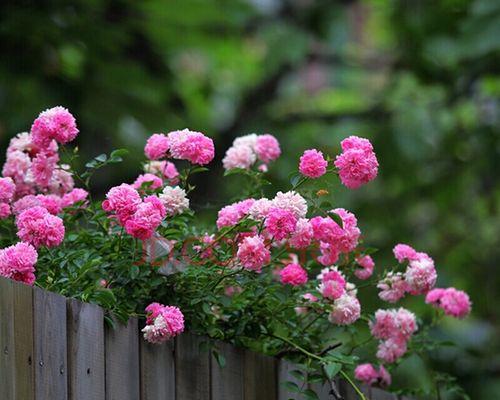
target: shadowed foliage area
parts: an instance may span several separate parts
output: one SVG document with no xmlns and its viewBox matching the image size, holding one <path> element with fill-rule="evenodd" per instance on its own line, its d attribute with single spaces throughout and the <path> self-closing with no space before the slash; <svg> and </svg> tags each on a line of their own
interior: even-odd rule
<svg viewBox="0 0 500 400">
<path fill-rule="evenodd" d="M 383 250 L 373 256 L 379 269 L 392 262 L 390 250 L 399 241 L 432 254 L 439 272 L 439 287 L 456 286 L 468 292 L 474 304 L 472 317 L 459 323 L 451 319 L 435 332 L 436 337 L 461 343 L 436 351 L 431 361 L 437 370 L 454 375 L 472 398 L 493 399 L 500 389 L 499 275 L 497 271 L 500 230 L 500 105 L 500 0 L 404 0 L 400 1 L 262 0 L 102 0 L 48 1 L 3 1 L 0 6 L 0 138 L 3 150 L 12 136 L 28 129 L 39 111 L 59 104 L 69 108 L 77 119 L 81 133 L 76 141 L 81 153 L 81 165 L 94 156 L 120 147 L 131 150 L 123 165 L 98 173 L 93 190 L 98 198 L 114 185 L 133 181 L 138 174 L 146 138 L 154 132 L 166 132 L 187 127 L 215 138 L 216 156 L 209 173 L 198 179 L 192 203 L 208 224 L 213 223 L 215 211 L 239 192 L 238 177 L 227 177 L 229 190 L 222 189 L 222 157 L 236 136 L 253 132 L 274 134 L 279 140 L 284 154 L 270 168 L 269 178 L 280 187 L 288 184 L 288 171 L 296 170 L 299 157 L 305 148 L 316 148 L 335 156 L 341 139 L 354 133 L 372 140 L 380 163 L 380 175 L 373 183 L 353 192 L 337 185 L 326 200 L 356 213 L 367 242 Z M 425 369 L 417 355 L 404 361 L 395 380 L 404 387 L 417 385 L 429 391 L 437 380 L 447 385 L 449 377 Z M 421 299 L 405 299 L 404 303 L 425 314 Z M 441 398 L 455 398 L 451 393 Z"/>
</svg>

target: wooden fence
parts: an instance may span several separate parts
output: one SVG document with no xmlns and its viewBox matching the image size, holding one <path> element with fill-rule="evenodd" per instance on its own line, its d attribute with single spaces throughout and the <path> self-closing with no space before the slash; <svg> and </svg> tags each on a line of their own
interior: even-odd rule
<svg viewBox="0 0 500 400">
<path fill-rule="evenodd" d="M 294 380 L 290 373 L 293 367 L 290 363 L 222 343 L 216 345 L 226 361 L 225 367 L 221 368 L 210 352 L 200 350 L 200 343 L 205 339 L 185 332 L 175 340 L 161 345 L 150 345 L 140 338 L 138 319 L 131 318 L 126 325 L 118 324 L 116 329 L 105 326 L 103 311 L 100 307 L 60 296 L 56 294 L 0 278 L 0 400 L 102 400 L 267 400 L 296 398 L 297 394 L 289 393 L 281 382 Z M 397 400 L 398 397 L 376 389 L 366 389 L 367 398 L 375 400 Z M 344 400 L 352 400 L 358 397 L 344 381 L 338 381 L 337 388 Z M 316 387 L 320 400 L 335 399 L 326 387 Z"/>
</svg>

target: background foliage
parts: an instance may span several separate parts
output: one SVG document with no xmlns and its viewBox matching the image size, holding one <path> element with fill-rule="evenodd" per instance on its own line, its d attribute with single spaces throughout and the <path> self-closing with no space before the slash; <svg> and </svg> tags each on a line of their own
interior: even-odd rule
<svg viewBox="0 0 500 400">
<path fill-rule="evenodd" d="M 235 136 L 252 132 L 275 134 L 285 153 L 269 172 L 273 181 L 284 187 L 304 148 L 317 147 L 333 155 L 338 142 L 351 133 L 372 139 L 382 168 L 378 180 L 351 193 L 338 186 L 330 195 L 335 206 L 349 208 L 358 216 L 366 241 L 382 250 L 374 256 L 379 267 L 390 261 L 390 250 L 396 242 L 407 242 L 431 254 L 437 263 L 440 287 L 454 285 L 469 292 L 474 303 L 473 316 L 460 324 L 451 319 L 434 335 L 457 340 L 461 346 L 436 352 L 433 362 L 436 366 L 457 376 L 472 398 L 494 398 L 499 389 L 500 353 L 498 248 L 500 233 L 500 188 L 498 175 L 500 155 L 500 0 L 331 1 L 327 0 L 151 0 L 88 0 L 74 1 L 48 0 L 44 1 L 3 1 L 0 7 L 0 141 L 3 149 L 12 135 L 27 129 L 40 110 L 60 104 L 69 108 L 77 118 L 82 133 L 77 140 L 83 161 L 113 148 L 126 147 L 132 151 L 123 164 L 98 175 L 94 189 L 99 196 L 111 186 L 136 178 L 145 138 L 152 133 L 188 127 L 214 137 L 218 154 L 209 174 L 199 180 L 192 202 L 209 224 L 214 222 L 214 211 L 237 193 L 236 177 L 229 192 L 222 192 L 220 160 Z M 401 367 L 401 379 L 425 385 L 431 382 L 417 359 L 409 359 Z M 410 309 L 420 307 L 407 299 Z"/>
</svg>

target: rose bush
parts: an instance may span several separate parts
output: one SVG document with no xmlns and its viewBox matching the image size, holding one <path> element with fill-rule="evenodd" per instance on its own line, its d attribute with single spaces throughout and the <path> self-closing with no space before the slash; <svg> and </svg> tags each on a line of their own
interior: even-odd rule
<svg viewBox="0 0 500 400">
<path fill-rule="evenodd" d="M 203 133 L 186 130 L 153 134 L 145 145 L 144 172 L 133 182 L 110 188 L 102 202 L 91 199 L 91 178 L 98 169 L 121 161 L 125 150 L 100 155 L 86 164 L 86 170 L 77 172 L 78 150 L 64 147 L 80 133 L 70 111 L 58 106 L 40 113 L 28 133 L 21 133 L 11 140 L 0 180 L 0 226 L 1 230 L 0 275 L 101 305 L 123 321 L 131 315 L 145 316 L 144 339 L 158 344 L 183 332 L 185 322 L 190 331 L 274 355 L 286 356 L 299 366 L 294 375 L 305 384 L 287 383 L 289 389 L 307 398 L 316 398 L 306 383 L 330 380 L 339 373 L 363 396 L 351 376 L 364 383 L 386 387 L 391 384 L 391 371 L 413 351 L 433 350 L 440 344 L 430 337 L 428 328 L 446 314 L 459 319 L 468 315 L 472 306 L 467 294 L 454 288 L 436 288 L 437 273 L 433 258 L 403 243 L 394 246 L 395 266 L 378 269 L 372 255 L 376 251 L 366 245 L 354 213 L 321 200 L 329 182 L 338 176 L 344 186 L 353 190 L 376 178 L 379 166 L 374 149 L 367 139 L 351 136 L 341 141 L 342 152 L 334 159 L 315 149 L 305 150 L 290 178 L 290 191 L 272 193 L 264 174 L 283 151 L 274 135 L 250 135 L 236 139 L 222 160 L 226 175 L 241 174 L 250 184 L 243 197 L 220 209 L 211 231 L 196 226 L 195 212 L 190 209 L 189 194 L 195 188 L 188 180 L 194 174 L 203 172 L 214 157 L 214 142 Z M 432 322 L 420 319 L 408 309 L 395 305 L 406 296 L 418 296 L 436 312 Z M 381 306 L 373 315 L 366 313 L 358 295 L 369 287 L 379 292 L 370 302 Z M 359 358 L 369 353 L 373 364 Z"/>
</svg>

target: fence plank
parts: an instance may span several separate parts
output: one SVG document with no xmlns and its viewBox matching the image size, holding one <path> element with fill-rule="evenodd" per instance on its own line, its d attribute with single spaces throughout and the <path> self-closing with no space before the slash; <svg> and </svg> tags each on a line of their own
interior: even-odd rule
<svg viewBox="0 0 500 400">
<path fill-rule="evenodd" d="M 126 325 L 116 322 L 116 328 L 106 327 L 105 334 L 105 354 L 106 386 L 106 400 L 137 400 L 140 396 L 139 358 L 138 325 L 138 320 L 131 317 Z"/>
<path fill-rule="evenodd" d="M 373 400 L 398 400 L 398 396 L 394 394 L 390 393 L 378 388 L 371 388 L 370 391 L 370 399 Z"/>
<path fill-rule="evenodd" d="M 291 374 L 291 371 L 300 370 L 298 366 L 289 361 L 281 359 L 278 365 L 278 383 L 277 381 L 278 400 L 299 399 L 300 395 L 286 388 L 285 382 L 291 382 L 296 384 L 301 389 L 304 383 L 299 379 L 295 377 Z"/>
<path fill-rule="evenodd" d="M 245 351 L 245 400 L 257 399 L 262 400 L 273 400 L 277 398 L 277 380 L 278 376 L 277 365 L 277 360 L 271 357 L 249 351 Z"/>
<path fill-rule="evenodd" d="M 176 364 L 176 400 L 201 400 L 210 399 L 210 369 L 209 356 L 208 352 L 200 351 L 200 344 L 204 339 L 198 336 L 185 333 L 179 336 L 176 340 L 175 362 Z"/>
<path fill-rule="evenodd" d="M 15 361 L 14 333 L 13 294 L 13 282 L 7 279 L 0 278 L 0 348 L 1 352 L 0 357 L 0 388 L 2 388 L 2 398 L 9 400 L 14 399 L 15 391 L 14 383 L 15 381 L 15 371 L 14 367 Z"/>
<path fill-rule="evenodd" d="M 212 399 L 223 400 L 244 400 L 244 357 L 245 353 L 243 349 L 234 346 L 227 343 L 217 342 L 217 351 L 225 358 L 225 366 L 221 367 L 214 356 L 211 357 L 211 381 Z"/>
<path fill-rule="evenodd" d="M 332 389 L 329 383 L 315 383 L 311 385 L 310 384 L 310 389 L 312 389 L 317 395 L 320 400 L 334 400 L 336 399 L 335 395 L 331 392 L 333 390 Z"/>
<path fill-rule="evenodd" d="M 175 358 L 174 360 L 175 341 L 172 340 L 162 344 L 151 344 L 140 338 L 141 380 L 141 400 L 175 400 Z"/>
<path fill-rule="evenodd" d="M 99 307 L 93 304 L 85 303 L 72 299 L 68 299 L 67 307 L 68 319 L 67 317 L 68 345 L 68 394 L 70 400 L 99 400 L 104 398 L 105 394 L 104 331 L 103 310 Z"/>
<path fill-rule="evenodd" d="M 34 336 L 35 372 L 35 398 L 38 400 L 63 400 L 67 399 L 67 346 L 66 323 L 66 298 L 53 293 L 44 291 L 38 288 L 34 288 L 33 296 L 34 306 L 34 324 L 33 328 Z"/>
<path fill-rule="evenodd" d="M 33 287 L 20 283 L 14 283 L 13 290 L 13 299 L 15 350 L 15 375 L 16 399 L 29 400 L 34 399 L 35 393 L 34 366 L 34 355 L 33 312 Z"/>
</svg>

